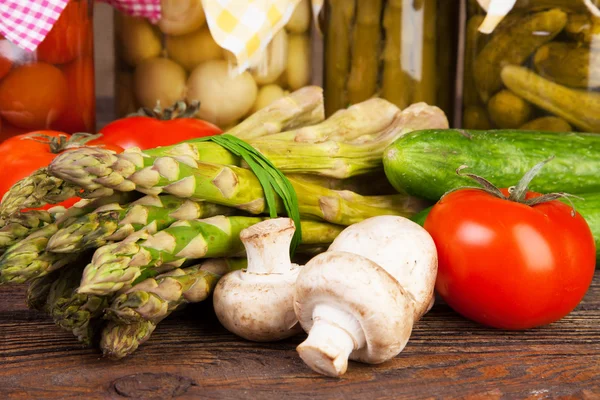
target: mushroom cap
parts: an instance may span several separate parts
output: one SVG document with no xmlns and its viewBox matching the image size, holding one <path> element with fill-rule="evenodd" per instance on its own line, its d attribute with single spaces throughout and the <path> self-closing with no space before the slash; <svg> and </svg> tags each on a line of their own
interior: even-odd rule
<svg viewBox="0 0 600 400">
<path fill-rule="evenodd" d="M 293 309 L 294 289 L 294 284 L 300 270 L 299 266 L 294 266 L 288 274 L 255 274 L 240 270 L 229 273 L 220 280 L 215 289 L 213 297 L 214 310 L 221 324 L 232 333 L 248 340 L 260 342 L 281 340 L 302 332 Z"/>
<path fill-rule="evenodd" d="M 345 251 L 360 255 L 371 260 L 383 268 L 397 280 L 403 288 L 412 295 L 416 303 L 415 311 L 418 319 L 430 309 L 434 298 L 434 289 L 438 265 L 437 250 L 433 240 L 427 231 L 417 224 L 405 218 L 397 216 L 379 216 L 364 220 L 345 229 L 334 241 L 328 251 Z"/>
<path fill-rule="evenodd" d="M 355 317 L 362 328 L 366 344 L 361 348 L 355 349 L 350 355 L 350 359 L 373 364 L 385 362 L 400 353 L 407 343 L 411 333 L 414 320 L 414 304 L 411 298 L 391 275 L 372 261 L 359 255 L 345 252 L 325 252 L 315 257 L 303 267 L 296 282 L 296 291 L 294 299 L 294 309 L 302 327 L 306 332 L 310 332 L 313 325 L 313 311 L 320 303 L 341 309 Z"/>
</svg>

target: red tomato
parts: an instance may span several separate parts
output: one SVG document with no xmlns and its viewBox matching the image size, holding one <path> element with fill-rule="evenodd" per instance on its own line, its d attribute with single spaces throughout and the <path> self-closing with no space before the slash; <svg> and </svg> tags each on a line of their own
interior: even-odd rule
<svg viewBox="0 0 600 400">
<path fill-rule="evenodd" d="M 38 63 L 21 66 L 13 69 L 0 83 L 0 113 L 2 117 L 16 127 L 33 130 L 38 129 L 45 129 L 63 113 L 67 105 L 68 89 L 67 82 L 62 72 L 54 66 L 42 63 Z"/>
<path fill-rule="evenodd" d="M 37 48 L 37 54 L 38 60 L 52 64 L 63 64 L 72 61 L 80 55 L 85 53 L 89 53 L 89 42 L 91 35 L 91 20 L 87 4 L 87 0 L 71 0 L 67 5 L 51 30 L 44 40 Z"/>
<path fill-rule="evenodd" d="M 112 122 L 100 130 L 103 136 L 103 141 L 115 144 L 123 148 L 139 147 L 143 150 L 161 146 L 166 146 L 178 143 L 186 140 L 218 134 L 222 132 L 218 127 L 208 122 L 193 118 L 178 118 L 170 120 L 160 120 L 155 118 L 143 116 L 134 116 L 125 118 Z"/>
<path fill-rule="evenodd" d="M 65 65 L 62 69 L 67 81 L 69 94 L 67 98 L 67 105 L 64 112 L 51 125 L 51 129 L 68 133 L 85 132 L 90 132 L 95 131 L 95 102 L 94 79 L 94 65 L 92 57 L 84 57 Z"/>
<path fill-rule="evenodd" d="M 431 211 L 425 223 L 425 228 L 434 239 L 438 250 L 439 266 L 436 290 L 450 307 L 465 317 L 489 326 L 504 329 L 525 329 L 551 323 L 565 316 L 579 304 L 591 283 L 595 268 L 595 246 L 592 234 L 586 222 L 580 214 L 572 216 L 570 207 L 558 201 L 552 201 L 533 206 L 497 198 L 481 190 L 463 189 L 446 195 Z M 535 193 L 528 193 L 527 198 L 539 196 Z"/>
<path fill-rule="evenodd" d="M 18 181 L 23 178 L 30 175 L 35 171 L 48 165 L 61 151 L 53 153 L 49 144 L 39 142 L 36 135 L 44 135 L 50 138 L 57 138 L 61 136 L 67 137 L 71 136 L 61 132 L 51 131 L 38 131 L 16 136 L 9 139 L 0 144 L 0 170 L 5 172 L 0 180 L 0 198 Z M 99 146 L 113 150 L 120 153 L 123 149 L 114 145 L 104 143 L 100 138 L 89 142 L 84 145 L 89 146 Z M 71 205 L 77 200 L 71 200 L 66 203 Z"/>
</svg>

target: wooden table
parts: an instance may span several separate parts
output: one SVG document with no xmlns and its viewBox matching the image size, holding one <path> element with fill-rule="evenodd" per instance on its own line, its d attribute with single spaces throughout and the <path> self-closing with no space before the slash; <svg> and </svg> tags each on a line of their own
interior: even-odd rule
<svg viewBox="0 0 600 400">
<path fill-rule="evenodd" d="M 24 304 L 24 287 L 0 287 L 0 398 L 70 398 L 85 399 L 108 398 L 143 398 L 166 399 L 173 397 L 207 399 L 311 399 L 316 397 L 332 399 L 467 398 L 477 399 L 516 398 L 600 398 L 600 274 L 596 274 L 594 284 L 579 307 L 565 319 L 548 327 L 521 332 L 510 332 L 488 329 L 462 319 L 443 304 L 438 304 L 415 328 L 407 348 L 393 361 L 375 367 L 351 362 L 348 373 L 340 380 L 317 375 L 307 368 L 296 354 L 295 347 L 303 337 L 272 344 L 257 344 L 238 339 L 220 326 L 209 303 L 192 306 L 162 322 L 151 339 L 130 357 L 118 362 L 103 359 L 97 350 L 81 348 L 71 335 L 61 331 L 43 314 L 27 310 Z"/>
</svg>

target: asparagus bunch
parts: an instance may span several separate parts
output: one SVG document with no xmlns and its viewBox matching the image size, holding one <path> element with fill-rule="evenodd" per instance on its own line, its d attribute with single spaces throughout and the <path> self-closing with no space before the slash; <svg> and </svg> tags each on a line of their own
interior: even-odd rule
<svg viewBox="0 0 600 400">
<path fill-rule="evenodd" d="M 157 277 L 147 279 L 115 298 L 110 306 L 106 310 L 106 318 L 111 320 L 102 333 L 101 347 L 105 356 L 116 359 L 122 358 L 136 350 L 139 345 L 148 340 L 157 324 L 173 312 L 186 304 L 199 302 L 205 300 L 213 291 L 219 279 L 228 272 L 246 267 L 246 260 L 236 261 L 225 259 L 215 259 L 184 269 L 177 269 Z"/>
<path fill-rule="evenodd" d="M 10 216 L 6 219 L 2 221 L 3 225 L 0 229 L 0 250 L 4 250 L 30 234 L 34 231 L 50 223 L 54 222 L 57 216 L 64 212 L 64 209 L 57 209 L 53 212 L 40 210 L 33 210 L 25 212 L 20 212 Z"/>
</svg>

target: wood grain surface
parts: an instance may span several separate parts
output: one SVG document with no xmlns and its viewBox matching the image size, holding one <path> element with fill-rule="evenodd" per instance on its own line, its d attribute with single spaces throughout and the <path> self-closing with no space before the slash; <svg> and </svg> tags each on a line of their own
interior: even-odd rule
<svg viewBox="0 0 600 400">
<path fill-rule="evenodd" d="M 322 377 L 309 370 L 297 356 L 295 348 L 303 336 L 279 343 L 257 344 L 239 339 L 221 327 L 215 317 L 210 303 L 196 305 L 170 317 L 159 325 L 151 339 L 132 356 L 119 362 L 104 359 L 97 350 L 80 347 L 73 337 L 61 331 L 43 314 L 27 310 L 24 301 L 24 287 L 0 287 L 0 399 L 100 399 L 104 398 L 183 399 L 385 399 L 450 398 L 491 399 L 600 398 L 600 277 L 597 273 L 593 286 L 577 309 L 564 319 L 547 327 L 521 332 L 497 331 L 464 320 L 443 304 L 439 304 L 415 326 L 411 340 L 404 351 L 390 362 L 375 367 L 351 362 L 347 374 L 341 379 Z"/>
</svg>

